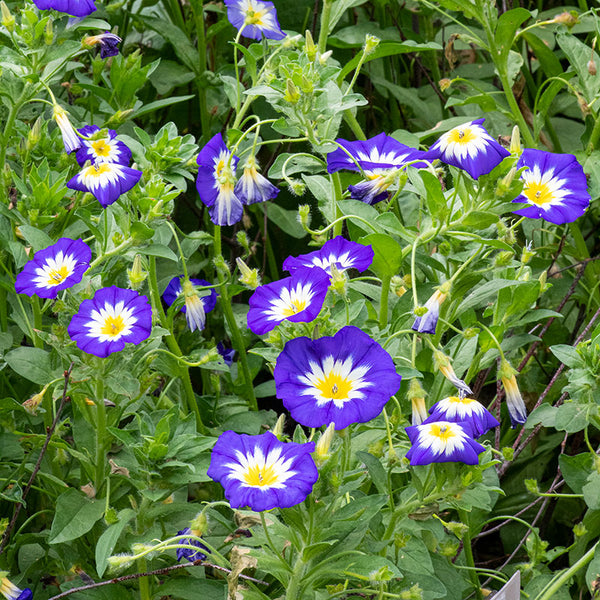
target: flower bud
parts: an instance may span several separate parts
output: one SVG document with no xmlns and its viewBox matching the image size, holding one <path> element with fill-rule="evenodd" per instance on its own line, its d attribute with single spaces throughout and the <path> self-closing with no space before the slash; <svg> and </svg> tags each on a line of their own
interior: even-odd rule
<svg viewBox="0 0 600 600">
<path fill-rule="evenodd" d="M 520 155 L 521 153 L 520 133 L 519 126 L 515 125 L 512 131 L 509 149 L 510 153 L 514 155 Z"/>
<path fill-rule="evenodd" d="M 284 94 L 284 100 L 291 104 L 296 104 L 300 99 L 300 94 L 295 84 L 291 79 L 287 79 L 286 84 L 286 91 Z"/>
<path fill-rule="evenodd" d="M 311 218 L 310 211 L 310 205 L 300 205 L 298 208 L 298 219 L 303 228 L 307 231 L 310 227 Z"/>
<path fill-rule="evenodd" d="M 441 91 L 443 92 L 450 88 L 452 84 L 452 80 L 448 78 L 444 78 L 440 80 L 439 79 L 438 85 Z"/>
<path fill-rule="evenodd" d="M 495 260 L 495 265 L 499 267 L 506 266 L 510 264 L 514 255 L 513 251 L 502 251 L 496 255 Z"/>
<path fill-rule="evenodd" d="M 574 536 L 577 537 L 575 538 L 584 536 L 588 531 L 585 525 L 581 522 L 574 525 L 573 530 Z"/>
<path fill-rule="evenodd" d="M 514 428 L 519 424 L 524 424 L 527 419 L 527 411 L 516 380 L 516 376 L 517 372 L 506 359 L 502 358 L 498 372 L 504 388 L 508 410 L 511 421 L 511 427 Z"/>
<path fill-rule="evenodd" d="M 597 69 L 593 58 L 593 56 L 589 62 L 588 60 L 587 67 L 588 73 L 594 77 L 597 73 Z"/>
<path fill-rule="evenodd" d="M 407 290 L 401 277 L 396 275 L 391 278 L 390 285 L 391 291 L 399 297 L 403 296 Z"/>
<path fill-rule="evenodd" d="M 245 285 L 251 289 L 254 290 L 261 285 L 260 278 L 259 274 L 257 269 L 250 269 L 242 259 L 239 256 L 236 260 L 236 263 L 240 272 L 240 275 L 238 279 L 243 285 Z"/>
<path fill-rule="evenodd" d="M 277 420 L 276 424 L 274 426 L 271 431 L 280 441 L 283 441 L 284 434 L 285 418 L 285 414 L 282 413 Z"/>
<path fill-rule="evenodd" d="M 470 395 L 473 393 L 471 389 L 463 380 L 459 379 L 455 373 L 451 363 L 450 358 L 441 351 L 435 350 L 433 354 L 435 368 L 439 370 L 445 378 L 458 388 L 460 395 Z"/>
<path fill-rule="evenodd" d="M 0 0 L 1 23 L 11 34 L 15 28 L 15 17 L 11 13 L 9 9 L 4 0 Z"/>
<path fill-rule="evenodd" d="M 314 42 L 311 32 L 308 30 L 306 30 L 305 35 L 306 42 L 305 43 L 305 51 L 309 60 L 314 61 L 317 55 L 317 47 Z"/>
<path fill-rule="evenodd" d="M 246 255 L 251 255 L 250 243 L 247 235 L 245 231 L 241 230 L 236 233 L 236 239 L 238 243 L 244 251 Z"/>
<path fill-rule="evenodd" d="M 341 296 L 345 298 L 347 291 L 347 284 L 348 280 L 344 271 L 340 272 L 336 266 L 333 262 L 330 266 L 331 276 L 331 280 L 330 286 L 333 291 Z"/>
<path fill-rule="evenodd" d="M 410 382 L 409 389 L 407 395 L 408 399 L 411 400 L 412 410 L 412 425 L 420 425 L 428 416 L 425 398 L 427 395 L 417 378 L 413 378 Z"/>
<path fill-rule="evenodd" d="M 527 243 L 525 247 L 523 248 L 521 258 L 521 263 L 524 264 L 528 264 L 535 255 L 536 253 L 532 250 L 532 246 L 533 242 L 532 241 L 528 243 Z"/>
<path fill-rule="evenodd" d="M 553 22 L 566 25 L 568 28 L 572 28 L 576 24 L 578 23 L 578 15 L 574 11 L 568 12 L 566 11 L 554 17 Z"/>
<path fill-rule="evenodd" d="M 331 56 L 333 52 L 330 50 L 318 55 L 319 64 L 322 66 L 325 66 L 328 60 Z"/>
<path fill-rule="evenodd" d="M 535 479 L 525 479 L 524 482 L 527 491 L 535 495 L 539 495 L 539 488 L 538 481 Z"/>
<path fill-rule="evenodd" d="M 26 400 L 22 403 L 23 408 L 31 415 L 36 415 L 38 406 L 40 405 L 48 388 L 47 384 L 39 393 L 35 394 L 30 398 Z"/>
<path fill-rule="evenodd" d="M 107 562 L 109 567 L 112 571 L 125 569 L 133 564 L 134 559 L 132 555 L 122 553 L 108 557 Z"/>
<path fill-rule="evenodd" d="M 302 181 L 294 179 L 289 179 L 288 182 L 290 191 L 297 196 L 301 196 L 305 193 L 306 185 Z"/>
<path fill-rule="evenodd" d="M 195 536 L 200 537 L 207 531 L 208 527 L 208 520 L 204 512 L 199 512 L 196 516 L 190 523 L 190 532 Z"/>
<path fill-rule="evenodd" d="M 324 463 L 330 456 L 330 447 L 335 434 L 335 425 L 332 421 L 321 435 L 316 444 L 315 451 L 315 457 L 318 463 Z"/>
<path fill-rule="evenodd" d="M 34 123 L 27 136 L 27 150 L 32 151 L 39 143 L 41 139 L 42 120 L 39 116 Z"/>
<path fill-rule="evenodd" d="M 132 268 L 127 270 L 128 280 L 129 278 L 130 289 L 134 290 L 138 290 L 141 286 L 147 277 L 148 273 L 142 269 L 142 262 L 141 255 L 137 254 L 134 259 L 133 263 Z"/>
<path fill-rule="evenodd" d="M 380 39 L 373 35 L 367 34 L 365 39 L 365 43 L 363 49 L 364 55 L 367 56 L 373 53 L 380 43 Z"/>
</svg>

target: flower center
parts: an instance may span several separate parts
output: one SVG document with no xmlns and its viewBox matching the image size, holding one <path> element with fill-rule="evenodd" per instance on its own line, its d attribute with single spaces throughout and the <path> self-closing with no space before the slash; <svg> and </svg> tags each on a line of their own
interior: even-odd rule
<svg viewBox="0 0 600 600">
<path fill-rule="evenodd" d="M 286 317 L 292 316 L 304 310 L 305 310 L 307 304 L 306 300 L 302 299 L 292 299 L 289 305 L 283 309 L 282 314 Z"/>
<path fill-rule="evenodd" d="M 430 427 L 429 434 L 438 438 L 446 444 L 451 438 L 455 437 L 455 434 L 450 427 L 446 424 L 441 424 L 433 423 Z"/>
<path fill-rule="evenodd" d="M 246 484 L 259 487 L 274 485 L 278 480 L 278 476 L 273 466 L 261 466 L 256 464 L 248 467 L 248 470 L 243 474 L 243 478 Z"/>
<path fill-rule="evenodd" d="M 68 267 L 64 265 L 56 269 L 50 270 L 47 275 L 48 275 L 47 285 L 51 286 L 55 286 L 61 284 L 70 274 Z"/>
<path fill-rule="evenodd" d="M 91 145 L 96 155 L 103 157 L 108 157 L 110 153 L 111 148 L 109 144 L 108 145 L 104 139 L 101 139 L 91 142 Z"/>
<path fill-rule="evenodd" d="M 553 191 L 548 184 L 540 181 L 528 181 L 524 187 L 523 194 L 527 197 L 529 201 L 537 205 L 543 205 L 551 202 L 555 200 L 555 196 Z"/>
<path fill-rule="evenodd" d="M 107 316 L 102 327 L 101 326 L 100 332 L 104 335 L 111 337 L 117 337 L 125 328 L 125 324 L 122 316 L 120 314 L 116 316 Z"/>
<path fill-rule="evenodd" d="M 352 382 L 338 373 L 331 372 L 317 382 L 315 387 L 317 388 L 323 397 L 335 400 L 344 400 L 348 399 L 349 395 L 353 388 Z"/>
<path fill-rule="evenodd" d="M 86 175 L 94 177 L 100 177 L 104 174 L 111 171 L 111 165 L 108 163 L 102 163 L 98 165 L 91 165 L 87 170 Z"/>
<path fill-rule="evenodd" d="M 263 26 L 262 18 L 267 10 L 261 10 L 257 11 L 249 9 L 246 14 L 245 23 L 249 25 L 256 25 Z"/>
<path fill-rule="evenodd" d="M 476 136 L 471 128 L 462 128 L 451 131 L 450 133 L 448 141 L 456 144 L 465 145 L 476 140 Z"/>
</svg>

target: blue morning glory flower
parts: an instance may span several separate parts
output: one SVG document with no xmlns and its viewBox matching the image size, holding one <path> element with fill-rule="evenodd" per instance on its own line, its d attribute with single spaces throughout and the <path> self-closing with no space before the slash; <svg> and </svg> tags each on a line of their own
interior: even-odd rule
<svg viewBox="0 0 600 600">
<path fill-rule="evenodd" d="M 506 157 L 511 154 L 491 137 L 482 125 L 485 119 L 481 118 L 454 128 L 442 135 L 429 149 L 430 159 L 438 158 L 445 163 L 464 170 L 475 179 L 492 171 Z"/>
<path fill-rule="evenodd" d="M 250 157 L 246 162 L 244 166 L 243 172 L 236 184 L 234 189 L 234 193 L 244 205 L 248 205 L 273 199 L 277 196 L 280 190 L 266 178 L 258 172 L 258 165 L 255 157 Z"/>
<path fill-rule="evenodd" d="M 249 300 L 250 309 L 247 315 L 248 328 L 256 334 L 261 335 L 267 333 L 286 319 L 293 322 L 309 322 L 315 319 L 321 310 L 327 293 L 330 281 L 328 274 L 324 270 L 317 268 L 299 268 L 289 277 L 258 287 Z"/>
<path fill-rule="evenodd" d="M 56 298 L 59 291 L 69 288 L 80 282 L 89 265 L 91 258 L 91 250 L 83 241 L 66 238 L 60 238 L 55 244 L 37 252 L 32 260 L 28 262 L 16 278 L 15 287 L 16 291 L 30 296 L 36 295 L 42 298 Z"/>
<path fill-rule="evenodd" d="M 85 17 L 97 10 L 97 9 L 93 0 L 34 0 L 35 5 L 42 10 L 46 10 L 53 9 L 75 17 Z"/>
<path fill-rule="evenodd" d="M 400 171 L 410 163 L 417 168 L 427 167 L 426 160 L 430 159 L 428 153 L 405 145 L 384 133 L 364 141 L 349 141 L 342 139 L 335 140 L 344 148 L 338 148 L 327 155 L 327 169 L 330 174 L 343 169 L 363 172 L 367 179 L 355 185 L 349 186 L 351 197 L 369 204 L 374 204 L 387 198 L 390 186 L 396 182 Z"/>
<path fill-rule="evenodd" d="M 282 30 L 277 19 L 277 14 L 273 2 L 261 0 L 225 0 L 225 4 L 227 8 L 227 17 L 230 22 L 243 36 L 258 40 L 263 36 L 270 39 L 279 40 L 287 36 Z"/>
<path fill-rule="evenodd" d="M 367 422 L 379 415 L 388 401 L 399 389 L 401 378 L 397 373 L 391 356 L 376 342 L 357 327 L 346 326 L 332 337 L 323 337 L 313 340 L 304 336 L 288 341 L 277 359 L 274 375 L 277 395 L 297 422 L 308 427 L 319 427 L 334 422 L 336 429 L 343 429 L 353 423 Z"/>
<path fill-rule="evenodd" d="M 191 279 L 187 280 L 183 277 L 175 276 L 168 284 L 163 294 L 163 298 L 167 304 L 172 305 L 179 296 L 184 295 L 184 304 L 180 310 L 185 313 L 188 325 L 191 331 L 204 329 L 206 322 L 206 314 L 214 309 L 217 299 L 217 295 L 214 289 L 200 291 L 196 289 L 197 287 L 210 286 L 210 282 L 200 279 Z"/>
<path fill-rule="evenodd" d="M 7 600 L 31 600 L 33 596 L 31 589 L 27 588 L 22 590 L 12 583 L 6 576 L 1 575 L 7 572 L 3 572 L 0 575 L 0 594 Z"/>
<path fill-rule="evenodd" d="M 61 132 L 62 137 L 65 150 L 68 154 L 79 149 L 82 144 L 81 140 L 72 125 L 68 117 L 68 113 L 62 107 L 57 104 L 54 104 L 53 109 L 53 116 Z"/>
<path fill-rule="evenodd" d="M 121 164 L 115 163 L 102 162 L 84 167 L 81 172 L 67 182 L 68 188 L 93 194 L 103 207 L 113 204 L 121 195 L 134 187 L 142 177 L 142 172 Z"/>
<path fill-rule="evenodd" d="M 430 410 L 430 416 L 423 422 L 427 423 L 439 421 L 462 422 L 469 422 L 474 438 L 483 435 L 490 430 L 500 425 L 496 418 L 480 403 L 476 400 L 468 397 L 450 396 L 436 403 Z"/>
<path fill-rule="evenodd" d="M 556 154 L 544 151 L 531 149 L 525 149 L 521 155 L 516 168 L 527 167 L 520 177 L 524 184 L 523 192 L 513 202 L 529 203 L 531 205 L 513 212 L 531 218 L 541 218 L 555 224 L 562 224 L 574 221 L 583 215 L 590 203 L 591 197 L 588 191 L 586 176 L 581 165 L 572 154 Z"/>
<path fill-rule="evenodd" d="M 152 321 L 152 311 L 148 299 L 136 291 L 123 289 L 112 286 L 97 291 L 92 299 L 84 300 L 80 305 L 78 313 L 73 316 L 68 327 L 68 332 L 71 338 L 76 342 L 79 349 L 87 353 L 106 358 L 111 353 L 123 350 L 126 343 L 139 344 L 150 336 Z"/>
<path fill-rule="evenodd" d="M 439 290 L 436 290 L 432 296 L 427 301 L 423 307 L 429 310 L 422 316 L 417 316 L 412 326 L 412 330 L 422 333 L 435 334 L 437 323 L 439 319 L 440 309 L 441 305 L 447 296 L 447 294 L 443 293 Z"/>
<path fill-rule="evenodd" d="M 202 149 L 197 157 L 198 171 L 196 186 L 201 200 L 209 209 L 209 214 L 212 222 L 217 225 L 232 225 L 241 220 L 243 212 L 243 206 L 235 191 L 236 180 L 235 175 L 236 166 L 239 158 L 232 154 L 225 144 L 220 133 L 214 136 Z"/>
<path fill-rule="evenodd" d="M 476 465 L 479 461 L 478 455 L 486 448 L 473 439 L 469 423 L 458 423 L 447 421 L 438 421 L 406 427 L 406 432 L 412 444 L 406 456 L 411 465 L 426 465 L 435 462 L 460 462 L 471 465 Z"/>
<path fill-rule="evenodd" d="M 324 270 L 331 275 L 331 265 L 334 264 L 339 272 L 352 268 L 356 269 L 361 272 L 369 268 L 372 262 L 374 256 L 374 252 L 371 246 L 361 244 L 347 240 L 341 236 L 338 236 L 326 242 L 321 249 L 310 253 L 296 257 L 287 257 L 283 263 L 283 269 L 292 272 L 301 267 L 318 267 Z"/>
<path fill-rule="evenodd" d="M 104 33 L 93 36 L 88 36 L 84 38 L 82 44 L 90 47 L 99 44 L 100 46 L 100 57 L 105 58 L 118 55 L 119 51 L 118 44 L 123 40 L 118 36 L 108 31 Z"/>
<path fill-rule="evenodd" d="M 223 359 L 224 363 L 228 366 L 230 366 L 233 364 L 233 360 L 235 356 L 236 351 L 232 348 L 227 348 L 222 342 L 218 342 L 216 347 L 219 354 Z"/>
<path fill-rule="evenodd" d="M 189 548 L 178 548 L 176 552 L 178 562 L 184 558 L 190 562 L 194 562 L 198 560 L 205 560 L 210 550 L 200 541 L 193 539 L 182 539 L 177 543 L 193 546 L 199 549 Z M 195 533 L 189 526 L 183 530 L 177 532 L 177 535 L 195 535 L 200 538 L 200 534 Z"/>
<path fill-rule="evenodd" d="M 86 139 L 80 138 L 81 143 L 81 147 L 76 154 L 76 159 L 80 166 L 84 166 L 88 160 L 93 164 L 106 163 L 117 163 L 125 166 L 129 166 L 132 156 L 130 149 L 122 142 L 116 139 L 117 132 L 110 129 L 106 130 L 106 135 L 102 137 L 96 137 L 101 130 L 98 126 L 86 126 L 78 130 Z"/>
<path fill-rule="evenodd" d="M 212 451 L 210 466 L 207 473 L 209 477 L 223 485 L 225 494 L 232 508 L 248 507 L 255 511 L 265 511 L 276 507 L 285 508 L 300 504 L 311 492 L 314 484 L 318 478 L 318 472 L 311 454 L 315 449 L 314 442 L 305 443 L 281 442 L 270 432 L 253 436 L 236 433 L 232 431 L 225 431 L 218 439 Z"/>
</svg>

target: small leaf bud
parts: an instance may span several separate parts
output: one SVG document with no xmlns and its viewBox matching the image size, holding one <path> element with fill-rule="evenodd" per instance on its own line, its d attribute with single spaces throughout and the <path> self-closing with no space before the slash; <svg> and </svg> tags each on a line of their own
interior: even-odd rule
<svg viewBox="0 0 600 600">
<path fill-rule="evenodd" d="M 310 211 L 310 205 L 300 205 L 298 208 L 298 219 L 303 228 L 307 231 L 310 227 L 311 218 Z"/>
<path fill-rule="evenodd" d="M 527 490 L 531 493 L 537 496 L 540 492 L 539 491 L 538 481 L 535 479 L 525 479 L 524 483 Z"/>
<path fill-rule="evenodd" d="M 367 56 L 373 53 L 380 43 L 380 39 L 372 34 L 367 34 L 365 39 L 364 50 L 364 55 Z"/>
<path fill-rule="evenodd" d="M 257 269 L 250 269 L 242 259 L 240 257 L 236 258 L 236 263 L 240 272 L 239 281 L 251 289 L 254 290 L 261 285 L 260 278 L 259 274 Z"/>
</svg>

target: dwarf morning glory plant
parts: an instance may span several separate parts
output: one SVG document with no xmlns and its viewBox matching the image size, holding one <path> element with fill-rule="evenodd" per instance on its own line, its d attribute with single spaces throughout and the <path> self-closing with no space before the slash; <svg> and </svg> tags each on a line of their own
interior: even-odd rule
<svg viewBox="0 0 600 600">
<path fill-rule="evenodd" d="M 184 304 L 180 309 L 186 316 L 188 325 L 191 331 L 204 329 L 206 322 L 206 314 L 214 309 L 217 299 L 217 295 L 214 289 L 206 290 L 203 294 L 196 289 L 198 287 L 208 286 L 212 285 L 206 280 L 193 278 L 188 280 L 184 277 L 175 276 L 168 284 L 163 294 L 163 298 L 167 304 L 172 305 L 182 294 L 184 297 Z"/>
<path fill-rule="evenodd" d="M 248 159 L 244 165 L 243 172 L 236 184 L 235 183 L 234 193 L 244 205 L 248 205 L 260 202 L 263 202 L 274 199 L 279 193 L 279 189 L 266 178 L 259 173 L 257 159 L 253 156 Z"/>
<path fill-rule="evenodd" d="M 314 484 L 318 478 L 318 472 L 311 454 L 316 448 L 313 442 L 300 444 L 291 442 L 287 443 L 280 442 L 275 435 L 269 432 L 254 436 L 225 431 L 219 438 L 212 451 L 210 466 L 207 475 L 223 485 L 226 497 L 233 508 L 247 507 L 255 511 L 269 510 L 276 507 L 284 508 L 293 506 L 303 501 L 311 492 Z"/>
<path fill-rule="evenodd" d="M 445 163 L 464 170 L 475 179 L 490 172 L 506 157 L 511 154 L 492 138 L 482 125 L 485 119 L 477 119 L 454 128 L 442 135 L 429 149 L 430 159 L 438 158 Z"/>
<path fill-rule="evenodd" d="M 110 354 L 123 350 L 125 343 L 139 344 L 150 336 L 152 320 L 152 310 L 146 297 L 133 290 L 127 290 L 112 286 L 97 291 L 92 299 L 85 300 L 81 303 L 78 313 L 74 315 L 68 327 L 68 332 L 81 351 L 101 357 L 106 357 Z"/>
<path fill-rule="evenodd" d="M 80 282 L 89 265 L 91 258 L 91 250 L 83 241 L 66 238 L 60 238 L 56 243 L 49 247 L 36 253 L 33 259 L 26 264 L 24 268 L 17 276 L 15 284 L 16 291 L 30 296 L 36 295 L 42 298 L 56 298 L 59 292 Z"/>
<path fill-rule="evenodd" d="M 258 335 L 265 334 L 285 320 L 293 322 L 309 322 L 315 319 L 321 310 L 329 287 L 329 276 L 325 271 L 319 268 L 298 268 L 291 276 L 266 285 L 258 287 L 249 300 L 250 309 L 247 316 L 248 328 Z"/>
<path fill-rule="evenodd" d="M 336 429 L 343 429 L 354 423 L 366 422 L 379 415 L 388 401 L 398 390 L 401 378 L 397 373 L 392 357 L 376 342 L 357 327 L 348 326 L 343 328 L 333 337 L 323 337 L 313 340 L 306 337 L 296 338 L 287 342 L 277 361 L 274 373 L 277 394 L 296 421 L 307 427 L 319 427 L 334 422 Z"/>
<path fill-rule="evenodd" d="M 523 191 L 513 202 L 527 202 L 531 205 L 513 212 L 531 218 L 540 218 L 556 224 L 562 224 L 574 221 L 584 214 L 590 203 L 591 197 L 588 191 L 587 179 L 582 167 L 575 157 L 569 154 L 556 154 L 540 150 L 526 149 L 522 152 L 516 168 L 527 167 L 522 173 L 520 177 L 524 184 Z"/>
<path fill-rule="evenodd" d="M 227 8 L 227 16 L 232 25 L 240 32 L 240 35 L 254 39 L 259 40 L 263 37 L 276 40 L 283 39 L 287 35 L 282 31 L 277 18 L 277 13 L 273 2 L 262 0 L 225 0 L 225 4 Z"/>
<path fill-rule="evenodd" d="M 327 241 L 320 250 L 296 257 L 287 257 L 282 264 L 283 268 L 291 273 L 301 267 L 319 267 L 331 275 L 331 264 L 335 265 L 339 272 L 353 268 L 361 272 L 367 270 L 373 261 L 374 252 L 372 247 L 347 240 L 341 236 L 337 236 Z"/>
</svg>

